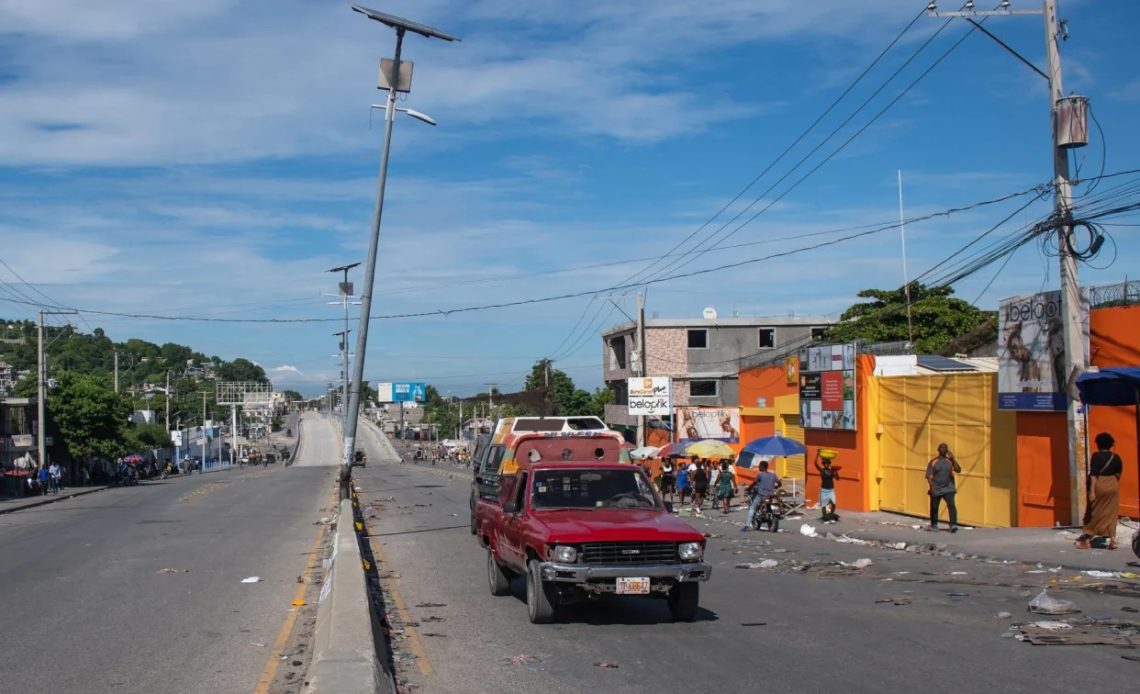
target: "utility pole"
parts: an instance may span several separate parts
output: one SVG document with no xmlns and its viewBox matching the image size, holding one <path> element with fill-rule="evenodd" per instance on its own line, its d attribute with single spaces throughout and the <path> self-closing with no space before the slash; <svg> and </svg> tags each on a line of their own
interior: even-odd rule
<svg viewBox="0 0 1140 694">
<path fill-rule="evenodd" d="M 200 470 L 201 472 L 205 471 L 207 460 L 207 443 L 208 437 L 206 427 L 207 408 L 206 404 L 207 394 L 204 390 L 201 394 L 203 402 L 202 419 L 202 466 Z"/>
<path fill-rule="evenodd" d="M 77 311 L 72 311 L 40 311 L 38 323 L 37 362 L 38 371 L 37 404 L 37 440 L 38 462 L 40 468 L 44 468 L 46 464 L 46 405 L 45 407 L 47 385 L 45 356 L 44 351 L 44 315 L 68 315 L 77 314 Z"/>
<path fill-rule="evenodd" d="M 167 370 L 166 377 L 165 402 L 166 405 L 165 410 L 165 428 L 168 433 L 170 430 L 170 374 Z"/>
<path fill-rule="evenodd" d="M 647 369 L 647 355 L 645 329 L 645 309 L 644 305 L 645 295 L 639 292 L 637 296 L 637 334 L 638 356 L 638 375 L 643 378 L 648 376 Z M 638 415 L 636 441 L 638 448 L 646 446 L 646 415 Z"/>
<path fill-rule="evenodd" d="M 1013 10 L 1008 0 L 1003 0 L 996 11 L 976 12 L 969 1 L 961 12 L 938 12 L 935 1 L 927 7 L 931 16 L 959 16 L 964 18 L 1048 81 L 1051 123 L 1051 151 L 1054 173 L 1054 219 L 1057 226 L 1057 241 L 1060 269 L 1060 297 L 1064 354 L 1064 376 L 1067 382 L 1055 384 L 1066 393 L 1071 524 L 1080 525 L 1084 498 L 1085 428 L 1079 401 L 1074 395 L 1076 377 L 1089 369 L 1081 311 L 1082 304 L 1078 281 L 1076 259 L 1073 251 L 1071 183 L 1068 159 L 1068 148 L 1085 144 L 1061 126 L 1069 127 L 1066 117 L 1075 103 L 1088 107 L 1083 97 L 1065 97 L 1063 89 L 1062 61 L 1058 41 L 1067 37 L 1067 31 L 1057 17 L 1055 0 L 1043 0 L 1042 10 Z M 1043 14 L 1047 62 L 1047 75 L 976 22 L 973 17 L 1032 15 Z"/>
<path fill-rule="evenodd" d="M 494 388 L 496 384 L 492 383 L 485 383 L 488 387 L 488 418 L 493 417 L 493 394 Z"/>
<path fill-rule="evenodd" d="M 119 394 L 119 364 L 118 353 L 117 349 L 113 351 L 114 374 L 114 392 Z"/>
</svg>

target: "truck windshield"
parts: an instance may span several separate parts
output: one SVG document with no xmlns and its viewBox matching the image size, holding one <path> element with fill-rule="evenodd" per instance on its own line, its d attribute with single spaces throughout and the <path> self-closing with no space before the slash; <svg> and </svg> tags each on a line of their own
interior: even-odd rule
<svg viewBox="0 0 1140 694">
<path fill-rule="evenodd" d="M 532 507 L 536 509 L 573 508 L 659 508 L 657 497 L 644 476 L 635 467 L 628 470 L 541 470 L 536 473 L 532 485 Z"/>
</svg>

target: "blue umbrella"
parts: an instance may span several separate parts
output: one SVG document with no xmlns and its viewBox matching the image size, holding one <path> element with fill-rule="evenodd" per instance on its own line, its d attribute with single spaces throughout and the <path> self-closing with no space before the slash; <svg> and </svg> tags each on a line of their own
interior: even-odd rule
<svg viewBox="0 0 1140 694">
<path fill-rule="evenodd" d="M 745 445 L 742 451 L 761 456 L 788 456 L 806 453 L 806 446 L 792 439 L 776 435 L 756 439 Z"/>
</svg>

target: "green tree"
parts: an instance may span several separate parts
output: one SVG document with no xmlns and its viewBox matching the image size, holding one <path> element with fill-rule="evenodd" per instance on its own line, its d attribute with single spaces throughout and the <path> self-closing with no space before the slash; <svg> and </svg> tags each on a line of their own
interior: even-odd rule
<svg viewBox="0 0 1140 694">
<path fill-rule="evenodd" d="M 572 379 L 563 371 L 551 368 L 548 360 L 539 360 L 533 367 L 527 378 L 524 387 L 527 391 L 548 388 L 548 396 L 554 407 L 554 414 L 567 416 L 588 414 L 591 406 L 591 394 L 576 387 Z"/>
<path fill-rule="evenodd" d="M 131 408 L 126 399 L 115 393 L 108 377 L 61 372 L 57 378 L 57 386 L 50 391 L 45 404 L 73 458 L 101 457 L 113 458 L 127 451 L 127 443 L 124 433 Z"/>
<path fill-rule="evenodd" d="M 226 381 L 249 381 L 264 382 L 268 380 L 262 367 L 246 359 L 240 357 L 231 362 L 223 362 L 216 370 L 217 380 Z"/>
<path fill-rule="evenodd" d="M 152 448 L 165 448 L 173 445 L 173 443 L 163 423 L 153 422 L 155 423 L 131 424 L 126 427 L 123 436 L 125 447 L 130 451 L 137 452 Z"/>
<path fill-rule="evenodd" d="M 954 288 L 946 286 L 930 287 L 913 281 L 910 286 L 911 319 L 915 352 L 922 354 L 940 354 L 956 338 L 976 329 L 989 318 L 989 314 L 962 300 L 951 297 Z M 839 323 L 827 331 L 824 339 L 830 342 L 866 341 L 871 342 L 906 341 L 910 339 L 907 316 L 907 300 L 905 287 L 892 290 L 868 289 L 860 291 L 857 297 L 870 300 L 854 304 L 842 313 Z"/>
</svg>

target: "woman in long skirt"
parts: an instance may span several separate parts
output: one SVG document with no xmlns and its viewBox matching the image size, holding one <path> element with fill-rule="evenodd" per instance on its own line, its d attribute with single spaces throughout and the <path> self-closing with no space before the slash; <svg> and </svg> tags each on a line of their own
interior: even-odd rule
<svg viewBox="0 0 1140 694">
<path fill-rule="evenodd" d="M 1088 549 L 1095 537 L 1108 537 L 1107 548 L 1114 551 L 1117 547 L 1115 536 L 1119 514 L 1119 482 L 1122 471 L 1122 461 L 1119 455 L 1112 451 L 1115 442 L 1110 434 L 1103 432 L 1096 436 L 1095 441 L 1098 450 L 1090 457 L 1089 472 L 1089 509 L 1083 529 L 1083 533 L 1076 542 L 1076 546 L 1081 549 Z"/>
</svg>

